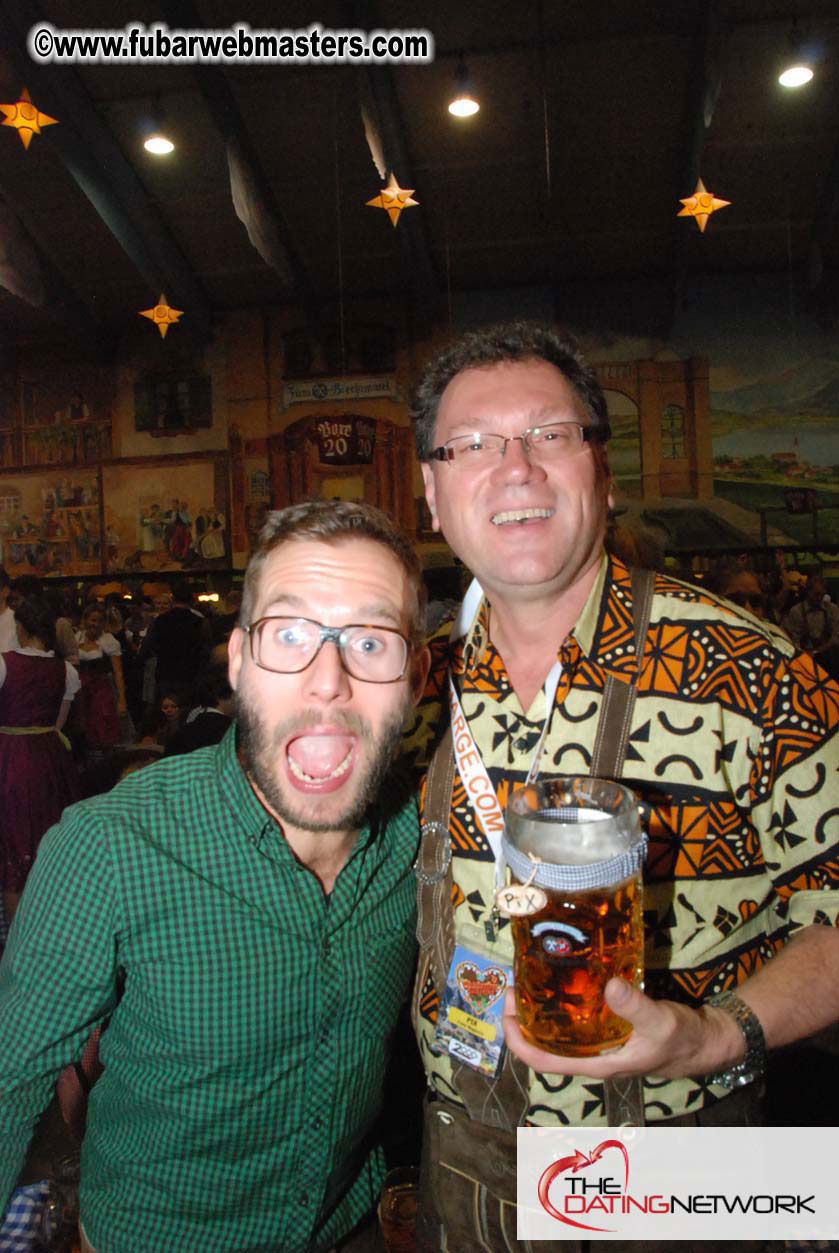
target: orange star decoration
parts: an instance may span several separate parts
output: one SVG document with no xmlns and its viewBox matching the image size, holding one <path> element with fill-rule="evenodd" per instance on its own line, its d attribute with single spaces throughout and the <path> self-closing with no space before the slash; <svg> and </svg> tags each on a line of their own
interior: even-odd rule
<svg viewBox="0 0 839 1253">
<path fill-rule="evenodd" d="M 693 216 L 701 232 L 704 232 L 708 219 L 713 212 L 729 205 L 731 202 L 716 197 L 707 191 L 701 179 L 699 179 L 693 195 L 687 198 L 682 198 L 681 203 L 685 206 L 676 216 Z"/>
<path fill-rule="evenodd" d="M 24 148 L 28 149 L 33 134 L 40 134 L 42 128 L 52 124 L 56 124 L 57 120 L 39 111 L 37 107 L 32 103 L 28 90 L 24 86 L 19 101 L 12 103 L 0 104 L 0 110 L 6 116 L 0 124 L 17 129 Z"/>
<path fill-rule="evenodd" d="M 403 209 L 420 204 L 412 198 L 414 189 L 404 189 L 399 186 L 392 171 L 387 184 L 378 195 L 366 202 L 369 206 L 382 208 L 387 212 L 394 227 L 396 227 L 400 215 Z"/>
<path fill-rule="evenodd" d="M 161 293 L 159 300 L 156 306 L 147 310 L 141 311 L 139 315 L 147 318 L 154 322 L 158 329 L 162 338 L 166 336 L 169 326 L 177 323 L 183 312 L 168 305 L 165 293 Z"/>
</svg>

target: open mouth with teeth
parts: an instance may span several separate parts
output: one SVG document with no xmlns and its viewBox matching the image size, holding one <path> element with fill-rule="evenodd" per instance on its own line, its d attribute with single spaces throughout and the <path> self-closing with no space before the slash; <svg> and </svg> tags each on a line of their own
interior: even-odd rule
<svg viewBox="0 0 839 1253">
<path fill-rule="evenodd" d="M 345 733 L 322 733 L 305 733 L 294 738 L 287 744 L 286 755 L 290 780 L 298 790 L 309 793 L 319 793 L 335 791 L 344 784 L 351 773 L 354 765 L 356 744 L 355 736 Z"/>
<path fill-rule="evenodd" d="M 553 516 L 555 510 L 546 508 L 528 508 L 526 509 L 509 510 L 497 513 L 491 516 L 491 522 L 497 526 L 516 523 L 520 524 L 535 520 L 547 519 Z"/>
</svg>

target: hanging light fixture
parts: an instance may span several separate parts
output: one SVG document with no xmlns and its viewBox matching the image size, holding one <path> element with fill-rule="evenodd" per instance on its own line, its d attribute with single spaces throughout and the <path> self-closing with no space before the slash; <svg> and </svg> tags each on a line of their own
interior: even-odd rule
<svg viewBox="0 0 839 1253">
<path fill-rule="evenodd" d="M 156 100 L 152 109 L 143 144 L 145 150 L 154 155 L 159 156 L 169 155 L 174 150 L 175 145 L 170 135 L 159 100 Z"/>
<path fill-rule="evenodd" d="M 174 143 L 163 133 L 156 131 L 144 141 L 144 148 L 150 153 L 154 155 L 169 155 L 174 149 Z"/>
<path fill-rule="evenodd" d="M 809 57 L 805 54 L 795 21 L 788 35 L 789 52 L 785 60 L 784 67 L 778 77 L 779 84 L 789 89 L 801 87 L 812 80 L 814 73 Z"/>
<path fill-rule="evenodd" d="M 448 106 L 448 110 L 454 117 L 463 118 L 472 116 L 479 111 L 480 105 L 475 95 L 473 86 L 462 53 L 454 72 L 455 88 L 455 94 Z"/>
</svg>

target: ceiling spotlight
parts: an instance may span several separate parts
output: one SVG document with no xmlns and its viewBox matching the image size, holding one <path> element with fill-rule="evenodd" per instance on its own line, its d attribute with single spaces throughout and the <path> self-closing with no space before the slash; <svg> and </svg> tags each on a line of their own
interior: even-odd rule
<svg viewBox="0 0 839 1253">
<path fill-rule="evenodd" d="M 815 50 L 811 47 L 805 51 L 797 23 L 794 21 L 788 35 L 788 51 L 782 72 L 778 76 L 779 84 L 790 89 L 801 87 L 812 80 L 814 74 L 810 63 L 813 58 L 808 54 Z"/>
<path fill-rule="evenodd" d="M 804 85 L 813 79 L 813 70 L 807 65 L 803 63 L 789 65 L 778 77 L 779 84 L 787 88 L 796 88 Z"/>
<path fill-rule="evenodd" d="M 171 139 L 156 131 L 144 141 L 144 148 L 150 153 L 157 155 L 167 155 L 173 151 L 175 146 Z"/>
<path fill-rule="evenodd" d="M 473 86 L 465 63 L 462 56 L 454 72 L 455 86 L 455 94 L 448 106 L 448 111 L 454 116 L 461 118 L 472 116 L 479 111 L 480 105 L 475 96 Z"/>
<path fill-rule="evenodd" d="M 145 150 L 154 155 L 159 156 L 169 155 L 174 150 L 175 145 L 170 135 L 170 130 L 162 107 L 159 98 L 156 97 L 145 122 L 143 144 Z"/>
</svg>

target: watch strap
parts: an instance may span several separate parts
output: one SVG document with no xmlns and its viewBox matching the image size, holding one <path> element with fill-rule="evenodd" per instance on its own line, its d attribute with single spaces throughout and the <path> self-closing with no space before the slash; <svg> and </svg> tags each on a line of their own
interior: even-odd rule
<svg viewBox="0 0 839 1253">
<path fill-rule="evenodd" d="M 718 1083 L 732 1089 L 742 1087 L 765 1074 L 767 1057 L 764 1033 L 757 1015 L 735 992 L 728 990 L 711 997 L 706 1003 L 720 1009 L 734 1019 L 743 1035 L 746 1047 L 745 1055 L 740 1061 L 721 1071 L 708 1076 L 709 1082 Z"/>
</svg>

